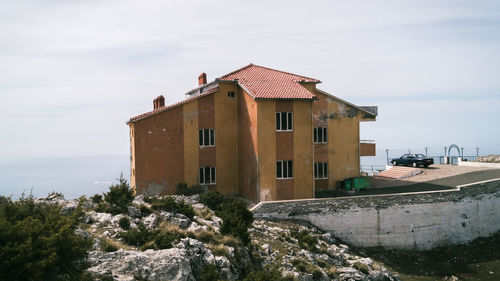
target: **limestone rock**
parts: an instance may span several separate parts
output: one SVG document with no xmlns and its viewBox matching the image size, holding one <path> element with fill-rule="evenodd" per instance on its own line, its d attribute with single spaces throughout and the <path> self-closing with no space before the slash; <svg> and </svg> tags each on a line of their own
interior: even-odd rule
<svg viewBox="0 0 500 281">
<path fill-rule="evenodd" d="M 149 280 L 167 280 L 190 281 L 195 281 L 191 267 L 185 251 L 181 249 L 173 248 L 158 251 L 148 250 L 143 252 L 123 250 L 123 249 L 113 252 L 104 252 L 96 251 L 90 252 L 88 260 L 92 266 L 88 271 L 101 275 L 112 274 L 115 280 L 134 280 L 134 276 L 140 276 Z"/>
</svg>

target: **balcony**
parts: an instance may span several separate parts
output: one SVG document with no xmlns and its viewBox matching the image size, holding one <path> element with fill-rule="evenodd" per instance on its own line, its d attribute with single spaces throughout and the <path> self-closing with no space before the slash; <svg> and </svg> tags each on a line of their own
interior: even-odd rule
<svg viewBox="0 0 500 281">
<path fill-rule="evenodd" d="M 374 140 L 360 140 L 360 156 L 376 156 L 376 145 Z"/>
</svg>

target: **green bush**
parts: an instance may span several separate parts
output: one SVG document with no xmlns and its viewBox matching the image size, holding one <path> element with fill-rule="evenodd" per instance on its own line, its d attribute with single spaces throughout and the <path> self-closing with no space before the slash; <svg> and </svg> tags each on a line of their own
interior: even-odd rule
<svg viewBox="0 0 500 281">
<path fill-rule="evenodd" d="M 134 198 L 134 191 L 130 187 L 126 180 L 123 177 L 123 175 L 120 175 L 119 182 L 118 184 L 112 185 L 109 187 L 109 191 L 104 195 L 104 199 L 110 206 L 109 210 L 110 210 L 112 214 L 123 213 L 128 213 L 128 206 L 130 206 Z"/>
<path fill-rule="evenodd" d="M 179 202 L 176 202 L 174 198 L 170 196 L 168 196 L 161 199 L 157 198 L 151 198 L 149 199 L 153 209 L 156 210 L 162 210 L 164 211 L 183 214 L 192 220 L 193 219 L 195 214 L 194 210 L 191 205 L 187 204 L 183 201 Z"/>
<path fill-rule="evenodd" d="M 210 191 L 202 194 L 201 193 L 199 201 L 214 211 L 219 209 L 224 200 L 224 196 L 219 192 L 215 190 L 214 191 Z"/>
<path fill-rule="evenodd" d="M 153 240 L 154 236 L 154 233 L 148 230 L 143 224 L 139 224 L 136 228 L 133 228 L 125 232 L 120 233 L 119 236 L 121 238 L 125 241 L 124 242 L 132 246 L 136 246 L 138 247 L 142 246 L 148 242 Z"/>
<path fill-rule="evenodd" d="M 94 196 L 90 197 L 90 200 L 94 203 L 101 203 L 103 200 L 103 196 L 100 194 L 95 194 Z"/>
<path fill-rule="evenodd" d="M 17 201 L 13 201 L 9 198 L 0 197 L 0 280 L 75 280 L 83 278 L 85 269 L 87 265 L 84 261 L 92 242 L 74 233 L 82 216 L 81 205 L 70 215 L 61 214 L 61 207 L 55 204 L 35 203 L 31 196 L 27 198 L 23 197 Z"/>
<path fill-rule="evenodd" d="M 307 249 L 311 251 L 315 251 L 317 250 L 315 246 L 316 245 L 318 241 L 316 237 L 312 236 L 305 230 L 299 231 L 295 229 L 291 231 L 291 235 L 297 239 L 300 247 L 303 248 Z"/>
<path fill-rule="evenodd" d="M 253 215 L 248 209 L 246 204 L 243 200 L 239 199 L 229 199 L 222 203 L 219 211 L 217 211 L 217 215 L 222 218 L 223 222 L 220 230 L 223 235 L 229 234 L 239 238 L 246 246 L 250 241 L 250 237 L 248 232 L 248 228 L 252 225 L 253 221 Z"/>
<path fill-rule="evenodd" d="M 354 268 L 361 272 L 365 274 L 369 274 L 370 270 L 368 266 L 369 265 L 363 264 L 365 263 L 355 262 L 353 265 Z"/>
<path fill-rule="evenodd" d="M 203 191 L 203 190 L 199 185 L 195 185 L 188 187 L 186 183 L 182 182 L 178 184 L 177 183 L 175 195 L 182 195 L 189 196 L 202 193 Z"/>
<path fill-rule="evenodd" d="M 175 243 L 178 243 L 180 239 L 185 237 L 185 235 L 179 232 L 174 231 L 158 230 L 148 230 L 143 224 L 139 224 L 136 228 L 131 229 L 128 231 L 120 233 L 118 237 L 123 238 L 124 242 L 129 245 L 138 247 L 142 250 L 151 249 L 156 249 L 154 250 L 172 248 Z"/>
<path fill-rule="evenodd" d="M 219 271 L 218 273 L 217 267 L 215 264 L 211 263 L 207 264 L 205 264 L 201 271 L 200 276 L 196 279 L 199 281 L 219 281 L 221 277 Z"/>
<path fill-rule="evenodd" d="M 312 274 L 313 280 L 321 280 L 323 276 L 323 274 L 319 269 L 315 269 L 317 270 L 314 270 Z"/>
<path fill-rule="evenodd" d="M 252 271 L 242 280 L 247 281 L 271 281 L 269 280 L 278 281 L 292 281 L 295 279 L 291 276 L 283 277 L 281 272 L 277 267 L 273 267 L 267 266 L 264 269 L 255 271 Z"/>
<path fill-rule="evenodd" d="M 141 216 L 145 217 L 146 216 L 151 215 L 149 214 L 153 213 L 153 210 L 150 210 L 152 209 L 144 205 L 140 205 L 139 210 L 141 214 Z"/>
<path fill-rule="evenodd" d="M 156 249 L 165 249 L 172 248 L 174 243 L 176 243 L 182 238 L 185 236 L 181 233 L 177 232 L 157 231 L 155 234 L 154 242 L 155 242 Z"/>
<path fill-rule="evenodd" d="M 124 216 L 119 219 L 118 223 L 121 228 L 125 230 L 129 230 L 130 228 L 131 223 L 130 222 L 129 218 Z"/>
</svg>

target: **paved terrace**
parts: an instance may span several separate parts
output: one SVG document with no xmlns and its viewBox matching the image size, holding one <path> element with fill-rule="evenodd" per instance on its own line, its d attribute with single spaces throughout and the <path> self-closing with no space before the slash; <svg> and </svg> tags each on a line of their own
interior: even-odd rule
<svg viewBox="0 0 500 281">
<path fill-rule="evenodd" d="M 422 168 L 423 173 L 403 180 L 395 180 L 379 177 L 369 177 L 370 185 L 370 189 L 354 192 L 350 192 L 338 190 L 322 194 L 321 197 L 333 197 L 371 195 L 415 192 L 434 191 L 454 189 L 458 186 L 495 179 L 500 179 L 500 169 L 481 167 L 474 167 L 450 165 L 433 165 L 427 168 Z"/>
</svg>

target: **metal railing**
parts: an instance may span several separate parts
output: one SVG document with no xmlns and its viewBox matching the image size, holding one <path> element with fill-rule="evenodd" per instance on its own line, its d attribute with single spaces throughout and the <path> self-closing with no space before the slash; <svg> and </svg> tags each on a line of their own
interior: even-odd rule
<svg viewBox="0 0 500 281">
<path fill-rule="evenodd" d="M 375 175 L 385 170 L 386 170 L 386 165 L 360 165 L 360 170 L 369 174 L 370 175 Z"/>
</svg>

